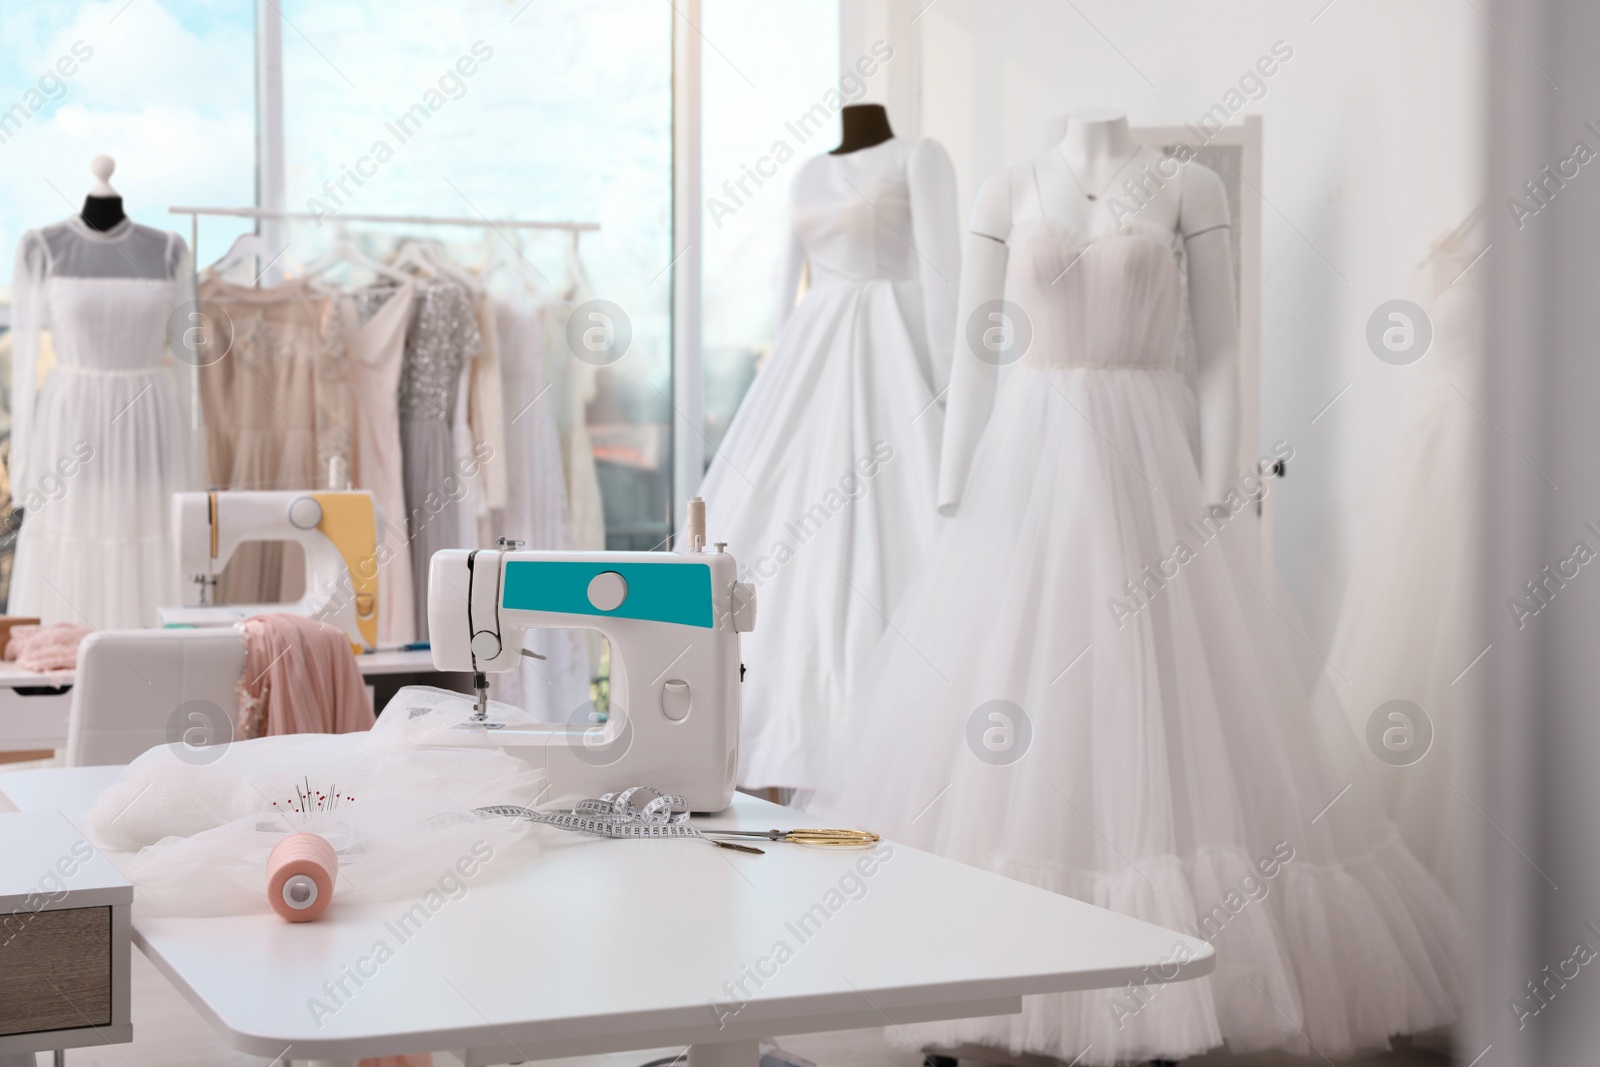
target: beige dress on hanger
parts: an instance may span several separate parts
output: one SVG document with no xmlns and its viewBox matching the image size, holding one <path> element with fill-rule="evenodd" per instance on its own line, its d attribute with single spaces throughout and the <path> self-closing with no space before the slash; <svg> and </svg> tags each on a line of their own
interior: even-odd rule
<svg viewBox="0 0 1600 1067">
<path fill-rule="evenodd" d="M 415 285 L 411 280 L 400 285 L 379 285 L 346 293 L 338 303 L 345 339 L 353 426 L 352 479 L 356 488 L 370 491 L 383 519 L 378 572 L 379 587 L 378 638 L 381 645 L 405 644 L 415 640 L 414 592 L 411 548 L 406 532 L 406 513 L 397 396 Z"/>
<path fill-rule="evenodd" d="M 202 283 L 200 296 L 225 312 L 210 341 L 224 350 L 201 369 L 201 386 L 207 432 L 210 483 L 219 488 L 265 490 L 324 488 L 344 479 L 349 469 L 348 401 L 341 345 L 329 329 L 328 292 L 301 278 L 269 289 L 245 286 L 213 278 Z M 218 583 L 220 603 L 266 603 L 297 599 L 304 592 L 304 559 L 296 544 L 241 545 Z"/>
</svg>

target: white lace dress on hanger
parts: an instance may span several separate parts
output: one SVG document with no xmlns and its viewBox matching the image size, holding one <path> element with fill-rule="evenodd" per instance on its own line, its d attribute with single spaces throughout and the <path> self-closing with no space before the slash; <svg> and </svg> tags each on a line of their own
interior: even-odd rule
<svg viewBox="0 0 1600 1067">
<path fill-rule="evenodd" d="M 1379 810 L 1348 729 L 1337 715 L 1315 722 L 1287 642 L 1296 641 L 1228 543 L 1245 521 L 1212 522 L 1195 461 L 1196 401 L 1175 368 L 1180 288 L 1174 233 L 1143 223 L 1095 240 L 1043 214 L 1013 223 L 1005 295 L 1031 318 L 1033 343 L 1003 377 L 957 512 L 940 530 L 926 566 L 868 663 L 826 780 L 810 808 L 818 818 L 868 827 L 892 839 L 1213 942 L 1215 972 L 1190 982 L 1025 998 L 1021 1015 L 934 1025 L 920 1035 L 940 1044 L 968 1041 L 1100 1065 L 1187 1058 L 1225 1042 L 1235 1054 L 1277 1047 L 1335 1056 L 1450 1023 L 1459 994 L 1456 910 Z M 1035 196 L 1027 166 L 1013 171 L 1013 205 Z M 948 922 L 982 923 L 982 916 L 952 910 Z"/>
<path fill-rule="evenodd" d="M 816 156 L 797 172 L 791 193 L 795 240 L 809 267 L 810 288 L 781 326 L 772 352 L 749 388 L 702 482 L 710 540 L 727 542 L 744 579 L 757 585 L 760 622 L 744 639 L 739 781 L 746 786 L 812 788 L 820 773 L 830 731 L 844 708 L 851 677 L 861 669 L 921 560 L 937 519 L 935 494 L 943 414 L 937 401 L 951 357 L 954 288 L 959 270 L 953 168 L 937 142 L 894 139 L 849 154 Z"/>
<path fill-rule="evenodd" d="M 546 368 L 556 403 L 556 423 L 560 437 L 569 501 L 568 510 L 572 547 L 579 550 L 602 550 L 607 546 L 603 502 L 588 424 L 587 408 L 598 392 L 598 367 L 573 355 L 568 339 L 568 319 L 574 308 L 592 298 L 592 290 L 575 247 L 567 253 L 567 273 L 560 298 L 546 305 L 543 314 Z"/>
<path fill-rule="evenodd" d="M 189 431 L 192 392 L 193 371 L 168 353 L 168 317 L 194 294 L 188 247 L 177 235 L 124 221 L 102 234 L 73 218 L 22 236 L 13 281 L 13 342 L 11 482 L 14 504 L 25 509 L 13 570 L 9 612 L 107 629 L 154 626 L 158 607 L 181 602 L 170 537 L 171 494 L 201 484 L 199 443 Z M 41 389 L 36 389 L 40 341 L 47 330 L 56 358 Z"/>
</svg>

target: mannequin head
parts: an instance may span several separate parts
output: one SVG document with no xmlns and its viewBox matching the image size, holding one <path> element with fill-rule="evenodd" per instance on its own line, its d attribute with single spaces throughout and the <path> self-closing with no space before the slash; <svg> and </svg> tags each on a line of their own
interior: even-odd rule
<svg viewBox="0 0 1600 1067">
<path fill-rule="evenodd" d="M 125 218 L 121 197 L 110 183 L 110 178 L 115 168 L 115 161 L 109 155 L 99 155 L 91 163 L 89 168 L 96 179 L 85 201 L 81 216 L 84 222 L 92 229 L 103 232 L 113 228 Z"/>
<path fill-rule="evenodd" d="M 846 105 L 841 112 L 842 135 L 840 144 L 830 154 L 845 154 L 876 145 L 888 140 L 894 136 L 887 117 L 886 109 L 880 104 Z"/>
</svg>

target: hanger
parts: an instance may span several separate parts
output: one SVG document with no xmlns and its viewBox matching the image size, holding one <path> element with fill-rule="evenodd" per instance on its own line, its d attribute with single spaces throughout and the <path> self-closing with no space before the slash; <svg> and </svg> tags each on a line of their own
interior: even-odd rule
<svg viewBox="0 0 1600 1067">
<path fill-rule="evenodd" d="M 550 281 L 534 266 L 524 253 L 521 231 L 516 234 L 514 245 L 508 239 L 497 239 L 487 227 L 484 231 L 487 250 L 487 261 L 484 273 L 485 279 L 497 271 L 510 271 L 531 289 L 536 298 L 543 303 L 551 298 Z"/>
<path fill-rule="evenodd" d="M 410 269 L 427 278 L 437 277 L 441 272 L 422 251 L 417 242 L 409 240 L 404 242 L 397 253 L 390 260 L 391 267 L 401 270 Z"/>
<path fill-rule="evenodd" d="M 370 271 L 383 278 L 402 283 L 413 280 L 410 276 L 367 255 L 341 230 L 328 254 L 306 267 L 305 272 L 308 277 L 319 275 L 342 263 Z"/>
<path fill-rule="evenodd" d="M 457 266 L 450 259 L 448 253 L 440 242 L 413 241 L 413 245 L 417 246 L 423 258 L 433 265 L 439 273 L 474 292 L 481 292 L 483 288 L 482 280 Z"/>
<path fill-rule="evenodd" d="M 1430 242 L 1428 251 L 1418 263 L 1416 268 L 1422 268 L 1443 251 L 1466 236 L 1483 213 L 1488 203 L 1487 199 L 1479 202 L 1457 226 L 1444 235 Z"/>
<path fill-rule="evenodd" d="M 274 251 L 257 233 L 245 233 L 237 237 L 226 253 L 202 272 L 206 279 L 223 275 L 248 259 L 255 259 L 257 274 L 253 281 L 255 285 L 260 286 L 260 276 L 273 264 L 281 260 L 288 246 Z"/>
<path fill-rule="evenodd" d="M 573 231 L 566 259 L 566 268 L 567 272 L 562 291 L 565 299 L 573 299 L 579 292 L 592 291 L 579 251 L 579 232 Z"/>
</svg>

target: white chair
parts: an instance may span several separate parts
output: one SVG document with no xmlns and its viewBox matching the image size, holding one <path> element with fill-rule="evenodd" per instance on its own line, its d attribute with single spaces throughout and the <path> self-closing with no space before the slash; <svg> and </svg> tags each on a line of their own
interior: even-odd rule
<svg viewBox="0 0 1600 1067">
<path fill-rule="evenodd" d="M 153 746 L 186 739 L 197 745 L 229 740 L 237 709 L 235 686 L 243 671 L 246 653 L 243 637 L 231 627 L 222 628 L 118 631 L 91 634 L 80 646 L 72 695 L 66 758 L 67 766 L 126 764 Z"/>
</svg>

